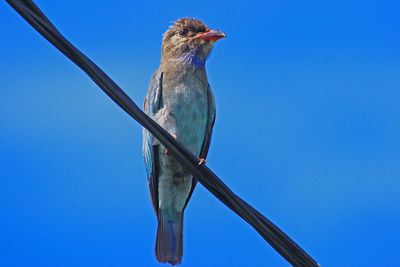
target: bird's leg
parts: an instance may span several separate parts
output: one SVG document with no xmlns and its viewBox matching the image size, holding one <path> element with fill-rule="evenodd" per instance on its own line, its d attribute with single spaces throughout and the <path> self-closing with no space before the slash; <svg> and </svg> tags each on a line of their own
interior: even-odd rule
<svg viewBox="0 0 400 267">
<path fill-rule="evenodd" d="M 206 159 L 202 158 L 198 158 L 200 162 L 199 162 L 198 166 L 199 164 L 199 166 L 205 164 L 207 162 Z"/>
<path fill-rule="evenodd" d="M 178 135 L 174 134 L 171 136 L 176 140 L 177 140 L 177 136 Z M 165 154 L 168 154 L 168 151 L 166 147 L 165 150 Z"/>
</svg>

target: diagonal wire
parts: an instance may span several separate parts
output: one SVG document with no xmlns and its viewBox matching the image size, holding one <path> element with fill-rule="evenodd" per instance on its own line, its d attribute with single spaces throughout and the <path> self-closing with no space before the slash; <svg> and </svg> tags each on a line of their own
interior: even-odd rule
<svg viewBox="0 0 400 267">
<path fill-rule="evenodd" d="M 282 231 L 270 221 L 247 203 L 232 192 L 209 168 L 202 164 L 200 166 L 198 158 L 191 153 L 160 126 L 150 118 L 126 95 L 122 89 L 95 64 L 75 47 L 65 38 L 61 34 L 35 4 L 30 0 L 6 0 L 23 18 L 45 38 L 77 65 L 117 104 L 158 139 L 179 162 L 205 187 L 215 196 L 228 207 L 248 223 L 279 253 L 290 263 L 294 266 L 319 266 L 319 264 L 314 260 L 301 248 Z"/>
</svg>

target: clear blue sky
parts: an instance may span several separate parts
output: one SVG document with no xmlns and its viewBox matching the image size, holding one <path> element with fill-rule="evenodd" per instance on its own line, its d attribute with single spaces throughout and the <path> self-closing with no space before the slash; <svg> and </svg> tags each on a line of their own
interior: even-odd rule
<svg viewBox="0 0 400 267">
<path fill-rule="evenodd" d="M 36 2 L 65 36 L 102 68 L 141 106 L 151 75 L 158 66 L 160 58 L 161 35 L 175 18 L 196 16 L 211 27 L 225 31 L 228 37 L 219 41 L 207 63 L 208 77 L 216 98 L 217 119 L 207 164 L 237 193 L 279 226 L 324 266 L 399 266 L 400 216 L 400 45 L 399 1 L 244 1 L 237 3 L 226 1 L 177 2 L 173 1 L 56 1 L 42 0 Z M 25 266 L 163 266 L 156 262 L 153 251 L 156 229 L 156 221 L 150 201 L 141 152 L 141 127 L 101 92 L 88 77 L 40 36 L 4 2 L 0 6 L 0 265 Z M 289 266 L 286 262 L 249 226 L 217 200 L 200 185 L 196 190 L 186 211 L 184 225 L 184 266 Z"/>
</svg>

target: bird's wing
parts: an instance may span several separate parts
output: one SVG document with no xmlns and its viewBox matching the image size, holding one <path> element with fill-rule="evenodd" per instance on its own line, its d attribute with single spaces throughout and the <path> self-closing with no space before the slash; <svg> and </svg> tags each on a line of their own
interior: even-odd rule
<svg viewBox="0 0 400 267">
<path fill-rule="evenodd" d="M 155 141 L 153 136 L 145 128 L 143 131 L 143 153 L 147 175 L 151 198 L 153 206 L 158 215 L 158 166 L 159 168 L 158 159 L 158 149 L 159 145 Z M 162 81 L 163 73 L 158 70 L 153 74 L 150 84 L 148 92 L 144 102 L 144 112 L 151 117 L 161 108 L 162 104 Z"/>
<path fill-rule="evenodd" d="M 208 84 L 207 93 L 208 107 L 207 118 L 207 122 L 205 134 L 201 150 L 199 156 L 199 158 L 201 158 L 205 159 L 207 156 L 211 140 L 213 127 L 215 122 L 216 114 L 215 101 L 210 87 Z M 192 182 L 192 186 L 190 192 L 186 201 L 185 205 L 185 207 L 190 199 L 190 198 L 197 183 L 197 179 L 193 178 Z"/>
<path fill-rule="evenodd" d="M 208 111 L 207 116 L 208 114 L 206 129 L 205 135 L 202 147 L 200 152 L 199 157 L 205 159 L 208 153 L 209 148 L 212 134 L 213 127 L 215 122 L 216 114 L 215 101 L 210 86 L 208 85 L 207 93 L 208 105 Z"/>
</svg>

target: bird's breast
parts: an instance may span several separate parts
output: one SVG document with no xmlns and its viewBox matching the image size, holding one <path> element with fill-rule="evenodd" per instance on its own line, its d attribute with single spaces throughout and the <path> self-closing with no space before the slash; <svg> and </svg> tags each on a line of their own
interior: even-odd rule
<svg viewBox="0 0 400 267">
<path fill-rule="evenodd" d="M 175 86 L 171 88 L 163 88 L 163 98 L 164 106 L 169 109 L 176 121 L 178 133 L 177 134 L 178 140 L 188 148 L 193 153 L 197 155 L 199 154 L 204 138 L 207 120 L 207 87 L 200 81 L 192 80 L 188 80 L 175 84 Z"/>
</svg>

